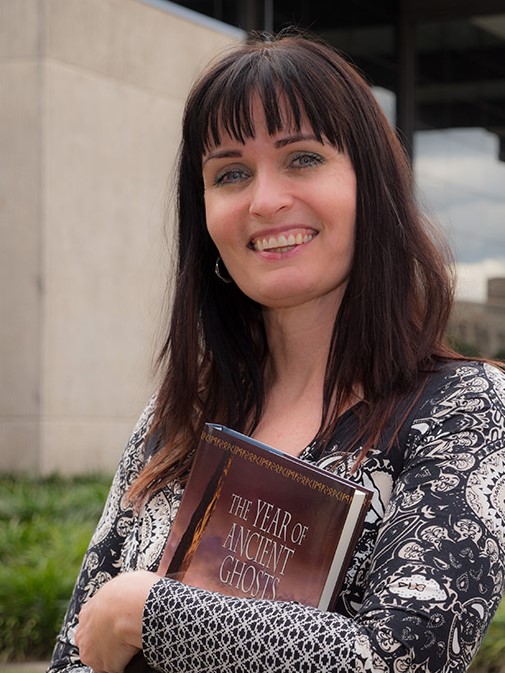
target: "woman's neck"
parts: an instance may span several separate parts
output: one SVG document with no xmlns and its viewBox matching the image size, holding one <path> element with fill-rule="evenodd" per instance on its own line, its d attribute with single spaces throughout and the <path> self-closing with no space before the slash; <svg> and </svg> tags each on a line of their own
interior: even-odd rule
<svg viewBox="0 0 505 673">
<path fill-rule="evenodd" d="M 288 387 L 295 396 L 297 391 L 306 391 L 307 386 L 323 385 L 336 311 L 321 310 L 318 304 L 298 308 L 279 310 L 265 310 L 265 322 L 270 358 L 267 374 L 267 385 Z"/>
<path fill-rule="evenodd" d="M 334 318 L 329 312 L 292 309 L 280 311 L 265 311 L 265 321 L 270 355 L 266 375 L 266 397 L 262 417 L 254 435 L 257 439 L 286 452 L 297 455 L 310 443 L 317 433 L 321 423 L 323 404 L 323 388 Z"/>
</svg>

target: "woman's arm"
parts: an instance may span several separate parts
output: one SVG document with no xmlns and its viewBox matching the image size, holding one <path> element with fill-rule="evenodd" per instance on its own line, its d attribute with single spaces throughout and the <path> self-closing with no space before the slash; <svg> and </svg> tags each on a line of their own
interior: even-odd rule
<svg viewBox="0 0 505 673">
<path fill-rule="evenodd" d="M 170 579 L 136 573 L 114 580 L 90 604 L 95 615 L 84 621 L 83 630 L 104 636 L 89 637 L 86 660 L 94 669 L 119 673 L 132 651 L 142 643 L 145 657 L 151 666 L 166 673 L 250 673 L 251 669 L 267 673 L 297 673 L 309 670 L 319 673 L 386 672 L 462 673 L 468 666 L 479 645 L 503 593 L 505 579 L 505 509 L 503 499 L 505 484 L 505 376 L 496 370 L 463 364 L 447 385 L 424 401 L 406 439 L 404 469 L 397 481 L 377 541 L 362 605 L 355 619 L 296 604 L 236 598 L 188 587 Z M 121 601 L 132 607 L 131 619 L 125 621 Z M 107 623 L 114 634 L 112 642 L 105 637 Z"/>
<path fill-rule="evenodd" d="M 76 673 L 81 669 L 86 668 L 81 661 L 75 641 L 75 632 L 81 607 L 88 600 L 105 584 L 120 573 L 124 542 L 131 530 L 133 522 L 133 511 L 125 502 L 124 496 L 129 486 L 142 468 L 144 461 L 143 449 L 145 437 L 152 418 L 154 403 L 154 397 L 147 406 L 138 422 L 122 456 L 111 486 L 103 512 L 85 555 L 53 653 L 48 673 L 55 673 L 63 671 L 72 671 Z"/>
<path fill-rule="evenodd" d="M 505 516 L 503 494 L 505 487 L 505 376 L 496 369 L 462 365 L 450 384 L 433 399 L 426 400 L 412 427 L 405 449 L 405 467 L 396 484 L 377 542 L 363 604 L 355 620 L 295 604 L 226 597 L 160 578 L 151 588 L 144 609 L 142 638 L 144 654 L 152 666 L 166 673 L 250 673 L 251 669 L 269 673 L 316 671 L 320 673 L 349 673 L 353 671 L 416 671 L 444 673 L 465 671 L 475 653 L 505 589 Z"/>
</svg>

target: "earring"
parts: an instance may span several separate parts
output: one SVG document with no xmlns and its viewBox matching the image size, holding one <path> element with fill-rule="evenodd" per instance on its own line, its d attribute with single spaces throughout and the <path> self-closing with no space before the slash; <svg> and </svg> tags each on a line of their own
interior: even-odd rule
<svg viewBox="0 0 505 673">
<path fill-rule="evenodd" d="M 222 274 L 220 269 L 219 264 L 222 261 L 220 256 L 218 256 L 215 264 L 214 271 L 217 277 L 224 283 L 229 284 L 233 282 L 231 277 L 227 277 Z"/>
</svg>

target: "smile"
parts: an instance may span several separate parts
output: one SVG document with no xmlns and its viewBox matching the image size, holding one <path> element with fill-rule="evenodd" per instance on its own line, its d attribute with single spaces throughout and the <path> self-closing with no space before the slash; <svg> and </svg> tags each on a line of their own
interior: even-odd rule
<svg viewBox="0 0 505 673">
<path fill-rule="evenodd" d="M 313 233 L 304 233 L 290 234 L 287 236 L 282 234 L 276 237 L 271 236 L 253 239 L 250 244 L 250 247 L 255 250 L 260 252 L 265 251 L 274 251 L 282 253 L 288 252 L 297 246 L 307 243 L 313 239 L 318 234 L 315 232 Z"/>
</svg>

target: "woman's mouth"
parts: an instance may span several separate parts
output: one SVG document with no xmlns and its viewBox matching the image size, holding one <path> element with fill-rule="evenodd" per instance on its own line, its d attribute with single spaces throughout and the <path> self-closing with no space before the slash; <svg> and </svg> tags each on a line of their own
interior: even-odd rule
<svg viewBox="0 0 505 673">
<path fill-rule="evenodd" d="M 316 230 L 309 233 L 283 234 L 276 236 L 269 236 L 254 238 L 250 243 L 251 248 L 259 252 L 265 251 L 270 252 L 286 253 L 298 246 L 310 242 L 317 234 Z"/>
</svg>

